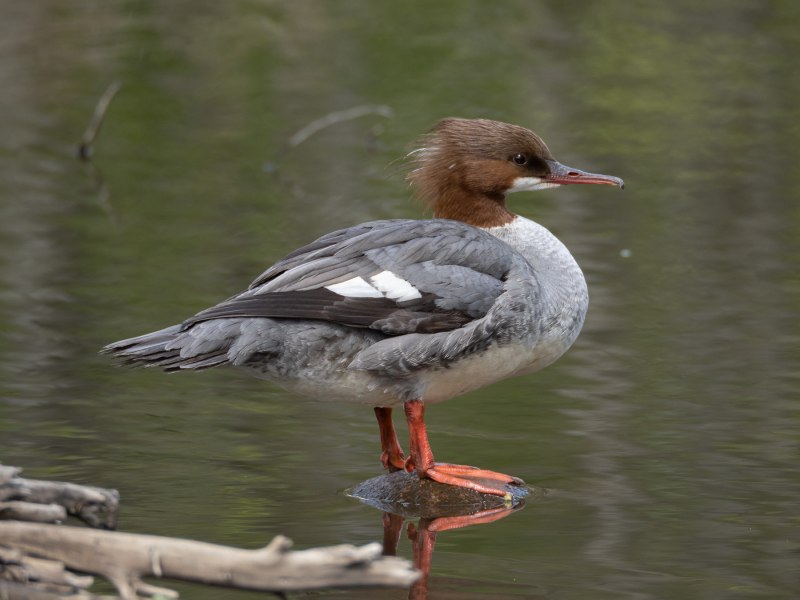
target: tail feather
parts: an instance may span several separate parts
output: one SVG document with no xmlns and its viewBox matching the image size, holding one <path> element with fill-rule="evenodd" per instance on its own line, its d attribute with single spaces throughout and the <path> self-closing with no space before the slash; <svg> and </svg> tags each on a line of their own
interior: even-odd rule
<svg viewBox="0 0 800 600">
<path fill-rule="evenodd" d="M 215 354 L 211 353 L 195 357 L 190 360 L 183 361 L 178 364 L 166 367 L 166 370 L 171 371 L 182 369 L 188 369 L 199 370 L 216 367 L 225 364 L 229 362 L 228 357 L 226 352 L 220 352 Z"/>
<path fill-rule="evenodd" d="M 227 351 L 229 343 L 222 343 L 204 352 L 187 352 L 192 346 L 183 342 L 187 335 L 180 325 L 175 325 L 154 332 L 112 343 L 104 347 L 100 352 L 120 358 L 123 364 L 127 365 L 162 368 L 166 371 L 175 371 L 184 369 L 201 370 L 228 363 Z"/>
</svg>

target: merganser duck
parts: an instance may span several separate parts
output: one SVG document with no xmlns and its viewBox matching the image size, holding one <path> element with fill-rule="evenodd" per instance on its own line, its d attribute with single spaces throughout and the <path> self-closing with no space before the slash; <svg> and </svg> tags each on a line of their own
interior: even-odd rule
<svg viewBox="0 0 800 600">
<path fill-rule="evenodd" d="M 464 465 L 435 462 L 424 424 L 424 405 L 440 402 L 509 377 L 532 373 L 554 362 L 573 344 L 582 326 L 588 306 L 587 286 L 582 271 L 566 247 L 544 227 L 506 209 L 505 194 L 575 184 L 624 185 L 618 177 L 588 173 L 559 164 L 539 137 L 527 128 L 492 120 L 448 118 L 438 122 L 409 156 L 413 167 L 407 177 L 419 197 L 433 208 L 433 220 L 377 220 L 329 233 L 288 255 L 255 279 L 248 289 L 171 327 L 111 344 L 102 349 L 131 363 L 177 371 L 234 365 L 299 393 L 327 400 L 355 402 L 373 406 L 379 425 L 384 469 L 416 471 L 419 477 L 501 496 L 523 481 L 515 477 Z M 392 408 L 403 404 L 410 434 L 410 457 L 404 455 L 392 424 Z"/>
</svg>

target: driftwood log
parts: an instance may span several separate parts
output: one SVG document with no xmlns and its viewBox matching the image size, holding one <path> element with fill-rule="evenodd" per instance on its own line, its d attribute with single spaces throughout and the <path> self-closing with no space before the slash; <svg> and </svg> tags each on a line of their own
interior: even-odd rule
<svg viewBox="0 0 800 600">
<path fill-rule="evenodd" d="M 11 561 L 17 560 L 19 570 L 28 568 L 20 559 L 33 556 L 46 558 L 52 564 L 65 566 L 72 570 L 101 575 L 113 583 L 123 600 L 134 600 L 141 595 L 150 596 L 157 594 L 171 598 L 178 597 L 176 592 L 143 582 L 142 577 L 170 578 L 221 586 L 252 590 L 280 592 L 337 587 L 389 586 L 408 587 L 420 576 L 407 561 L 396 557 L 382 556 L 382 544 L 374 543 L 359 547 L 348 545 L 290 551 L 291 541 L 278 535 L 266 548 L 247 550 L 189 540 L 62 526 L 15 522 L 0 522 L 0 544 L 21 554 L 10 556 Z M 47 566 L 57 572 L 54 578 L 59 584 L 58 567 Z M 36 576 L 31 569 L 25 576 Z"/>
<path fill-rule="evenodd" d="M 22 479 L 19 468 L 0 465 L 0 600 L 101 600 L 89 590 L 95 579 L 75 572 L 99 575 L 109 580 L 124 600 L 133 600 L 142 596 L 178 597 L 175 591 L 143 582 L 143 577 L 170 578 L 234 588 L 276 592 L 307 590 L 335 587 L 409 587 L 420 575 L 407 560 L 382 555 L 383 547 L 379 542 L 362 546 L 343 545 L 294 551 L 288 538 L 277 536 L 264 549 L 248 550 L 189 540 L 90 529 L 43 523 L 61 523 L 70 514 L 93 526 L 108 529 L 115 527 L 119 498 L 117 491 L 65 483 Z"/>
<path fill-rule="evenodd" d="M 115 528 L 120 496 L 116 490 L 58 482 L 26 479 L 19 476 L 21 472 L 20 468 L 0 465 L 0 519 L 14 519 L 28 521 L 55 523 L 64 521 L 68 515 L 76 517 L 93 527 L 111 529 Z"/>
</svg>

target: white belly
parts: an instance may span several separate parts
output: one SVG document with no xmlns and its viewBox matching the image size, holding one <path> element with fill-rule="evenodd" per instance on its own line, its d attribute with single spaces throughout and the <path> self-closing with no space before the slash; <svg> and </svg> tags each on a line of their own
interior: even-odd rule
<svg viewBox="0 0 800 600">
<path fill-rule="evenodd" d="M 538 344 L 534 351 L 519 345 L 512 344 L 507 346 L 491 348 L 484 353 L 467 357 L 453 364 L 447 368 L 428 373 L 422 376 L 425 387 L 422 399 L 428 403 L 440 402 L 483 387 L 507 378 L 534 372 L 546 367 L 562 355 L 566 348 L 546 347 Z"/>
</svg>

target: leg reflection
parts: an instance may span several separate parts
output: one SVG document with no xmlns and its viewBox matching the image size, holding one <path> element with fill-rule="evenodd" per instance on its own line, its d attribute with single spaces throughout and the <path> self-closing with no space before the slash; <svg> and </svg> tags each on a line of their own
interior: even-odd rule
<svg viewBox="0 0 800 600">
<path fill-rule="evenodd" d="M 501 519 L 522 508 L 524 504 L 520 502 L 517 506 L 488 509 L 469 515 L 465 515 L 431 518 L 420 518 L 417 524 L 409 523 L 407 527 L 407 535 L 412 544 L 413 564 L 423 575 L 409 590 L 409 600 L 427 600 L 431 565 L 437 533 L 474 525 L 487 524 Z M 396 556 L 404 517 L 393 513 L 383 512 L 383 555 Z"/>
</svg>

